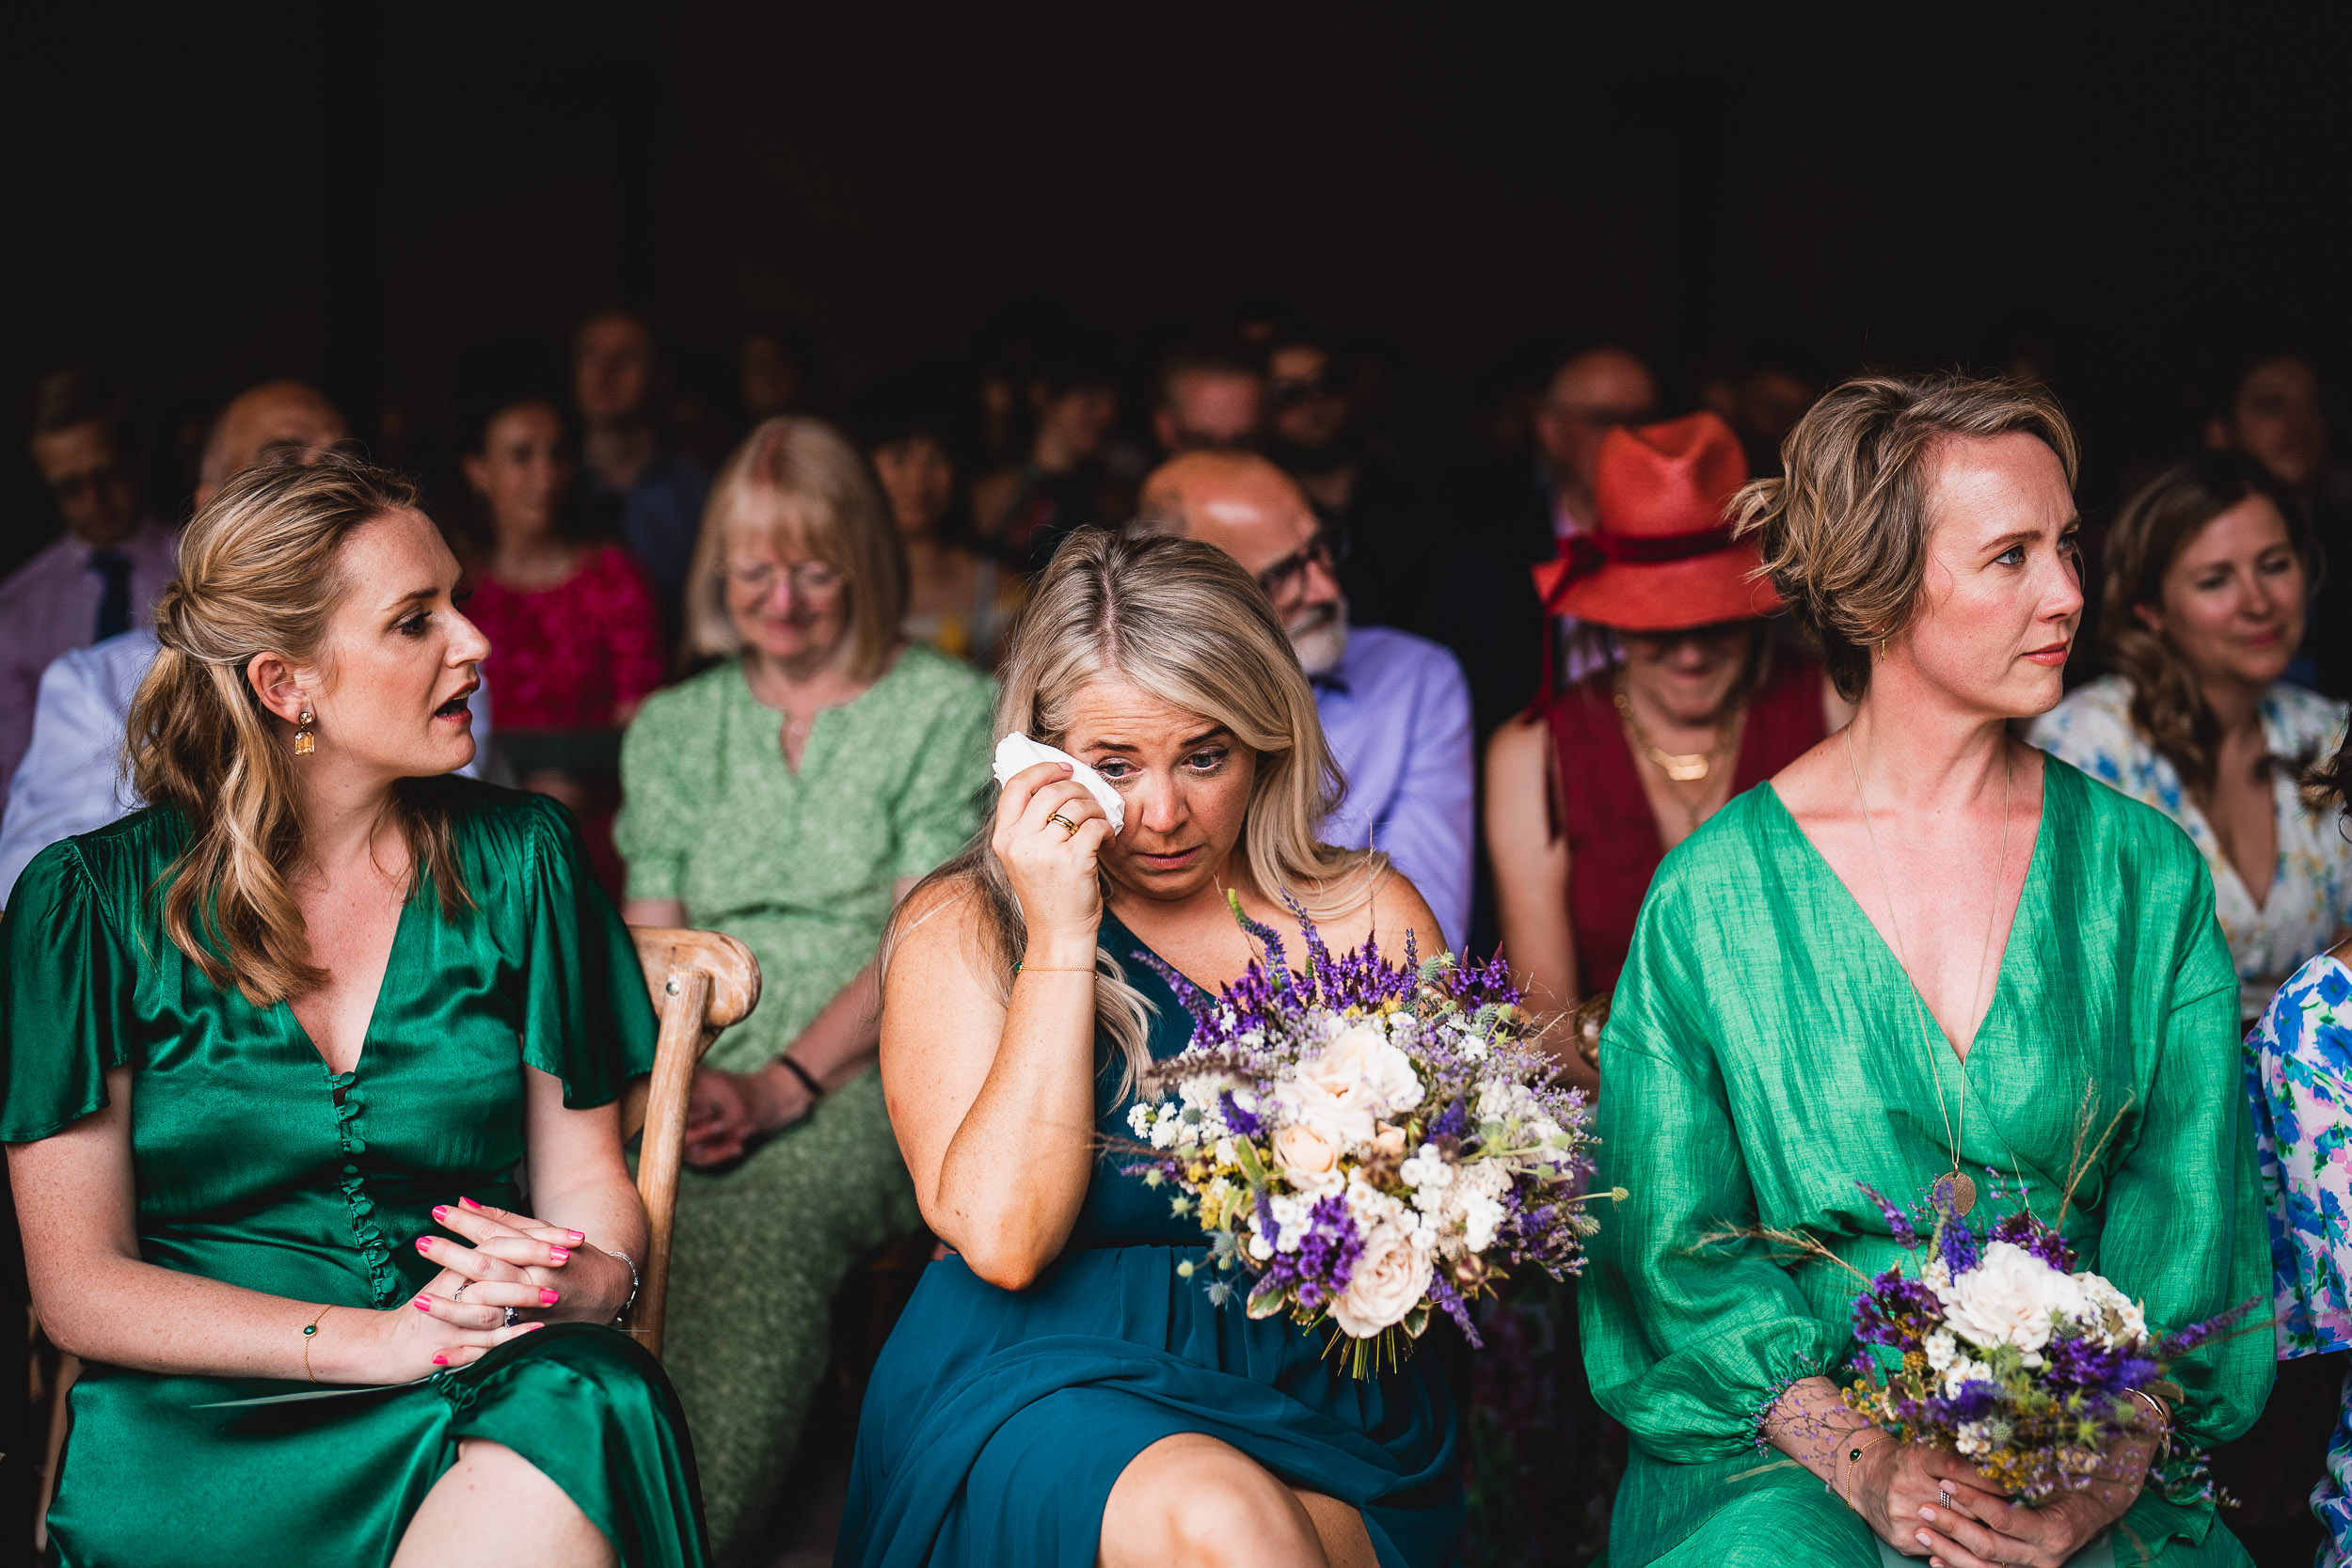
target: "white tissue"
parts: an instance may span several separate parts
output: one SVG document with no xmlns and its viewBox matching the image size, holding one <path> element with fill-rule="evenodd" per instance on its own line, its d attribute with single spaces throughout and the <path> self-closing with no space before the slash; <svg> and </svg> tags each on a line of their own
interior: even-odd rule
<svg viewBox="0 0 2352 1568">
<path fill-rule="evenodd" d="M 994 777 L 1001 785 L 1018 772 L 1044 762 L 1058 762 L 1072 765 L 1073 781 L 1082 784 L 1101 806 L 1116 834 L 1123 829 L 1124 812 L 1123 799 L 1099 771 L 1058 749 L 1033 740 L 1017 731 L 1005 736 L 996 746 L 993 761 Z"/>
</svg>

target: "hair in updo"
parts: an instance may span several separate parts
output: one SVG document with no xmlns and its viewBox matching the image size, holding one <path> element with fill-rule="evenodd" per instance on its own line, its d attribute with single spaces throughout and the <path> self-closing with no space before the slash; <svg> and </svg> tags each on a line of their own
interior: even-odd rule
<svg viewBox="0 0 2352 1568">
<path fill-rule="evenodd" d="M 307 931 L 288 879 L 305 853 L 294 793 L 294 758 L 247 677 L 246 667 L 258 654 L 274 654 L 295 664 L 320 664 L 332 615 L 349 586 L 341 566 L 341 548 L 357 528 L 392 513 L 419 510 L 419 494 L 407 479 L 331 451 L 306 466 L 256 466 L 230 478 L 188 526 L 179 546 L 180 576 L 163 592 L 154 617 L 161 649 L 134 699 L 126 731 L 134 787 L 152 805 L 176 811 L 190 826 L 187 846 L 167 875 L 161 913 L 168 938 L 219 988 L 233 984 L 257 1006 L 299 995 L 326 977 L 310 960 Z M 451 918 L 472 905 L 455 857 L 447 811 L 429 780 L 403 780 L 388 806 L 407 845 L 419 884 L 428 877 Z"/>
<path fill-rule="evenodd" d="M 1757 480 L 1740 491 L 1729 506 L 1736 536 L 1753 537 L 1763 557 L 1763 568 L 1820 652 L 1840 695 L 1857 701 L 1869 685 L 1871 647 L 1902 633 L 1917 614 L 1928 555 L 1927 475 L 1936 445 L 1951 437 L 1990 438 L 2018 431 L 2033 435 L 2058 457 L 2071 489 L 2077 473 L 2077 445 L 2071 426 L 2053 396 L 2036 382 L 1947 373 L 1916 376 L 1871 375 L 1849 380 L 1816 402 L 1781 446 L 1785 476 Z"/>
</svg>

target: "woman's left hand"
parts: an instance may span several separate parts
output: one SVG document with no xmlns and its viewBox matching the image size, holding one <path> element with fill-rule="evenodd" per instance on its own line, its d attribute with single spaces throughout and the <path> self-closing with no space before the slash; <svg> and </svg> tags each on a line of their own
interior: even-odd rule
<svg viewBox="0 0 2352 1568">
<path fill-rule="evenodd" d="M 697 1067 L 691 1089 L 683 1157 L 687 1164 L 698 1166 L 719 1165 L 740 1157 L 755 1139 L 801 1120 L 813 1107 L 806 1087 L 789 1071 L 773 1065 L 741 1074 Z"/>
<path fill-rule="evenodd" d="M 1935 1450 L 1928 1467 L 1939 1478 L 1963 1484 L 1951 1507 L 1931 1505 L 1920 1509 L 1921 1528 L 1933 1568 L 2060 1568 L 2076 1551 L 2121 1518 L 2142 1489 L 2149 1455 L 2145 1441 L 2124 1441 L 2108 1449 L 2108 1462 L 2089 1487 L 2032 1507 L 1987 1494 L 1988 1480 L 1964 1459 Z"/>
<path fill-rule="evenodd" d="M 457 1205 L 436 1207 L 435 1221 L 474 1243 L 469 1246 L 439 1236 L 420 1237 L 418 1249 L 444 1271 L 413 1300 L 416 1308 L 454 1325 L 475 1330 L 500 1326 L 509 1307 L 532 1320 L 611 1322 L 630 1295 L 632 1278 L 629 1264 L 589 1243 L 584 1233 L 462 1198 Z"/>
</svg>

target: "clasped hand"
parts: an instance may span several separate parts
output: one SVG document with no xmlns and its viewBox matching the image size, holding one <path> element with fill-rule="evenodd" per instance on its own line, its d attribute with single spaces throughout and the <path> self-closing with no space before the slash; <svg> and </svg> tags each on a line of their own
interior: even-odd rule
<svg viewBox="0 0 2352 1568">
<path fill-rule="evenodd" d="M 442 1270 L 421 1293 L 400 1307 L 370 1315 L 371 1346 L 348 1363 L 353 1375 L 328 1381 L 399 1383 L 473 1362 L 495 1347 L 554 1320 L 610 1322 L 629 1293 L 629 1265 L 597 1247 L 587 1246 L 584 1233 L 463 1198 L 457 1205 L 435 1208 L 435 1221 L 473 1244 L 437 1236 L 420 1237 L 415 1245 Z M 336 1331 L 333 1316 L 322 1322 L 322 1350 Z M 510 1328 L 504 1323 L 509 1307 L 530 1316 Z"/>
<path fill-rule="evenodd" d="M 1857 1465 L 1850 1483 L 1851 1504 L 1877 1534 L 1905 1556 L 1929 1558 L 1932 1568 L 2056 1568 L 2123 1514 L 2142 1488 L 2147 1458 L 2145 1447 L 2122 1442 L 2108 1449 L 2108 1462 L 2089 1487 L 2035 1506 L 2017 1503 L 1991 1488 L 1986 1477 L 1958 1455 L 1916 1444 L 1877 1444 Z"/>
</svg>

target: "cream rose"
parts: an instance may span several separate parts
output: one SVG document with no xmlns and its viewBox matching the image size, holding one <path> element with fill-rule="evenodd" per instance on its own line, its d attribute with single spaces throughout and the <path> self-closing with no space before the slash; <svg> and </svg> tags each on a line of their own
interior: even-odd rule
<svg viewBox="0 0 2352 1568">
<path fill-rule="evenodd" d="M 2038 1353 L 2049 1342 L 2056 1317 L 2076 1315 L 2084 1307 L 2082 1288 L 2075 1280 L 2013 1243 L 1994 1242 L 1987 1246 L 1977 1268 L 1956 1279 L 1942 1292 L 1947 1323 L 1959 1337 L 1983 1349 L 2008 1343 L 2028 1353 Z"/>
<path fill-rule="evenodd" d="M 1307 1191 L 1317 1191 L 1336 1186 L 1342 1179 L 1338 1167 L 1341 1147 L 1322 1131 L 1305 1122 L 1295 1122 L 1281 1128 L 1273 1138 L 1272 1151 L 1275 1164 L 1295 1187 Z"/>
<path fill-rule="evenodd" d="M 1410 1232 L 1394 1223 L 1381 1223 L 1366 1234 L 1363 1250 L 1354 1267 L 1348 1288 L 1331 1306 L 1330 1314 L 1343 1331 L 1354 1338 L 1368 1338 L 1399 1322 L 1425 1296 L 1433 1269 L 1430 1254 L 1414 1244 Z"/>
</svg>

